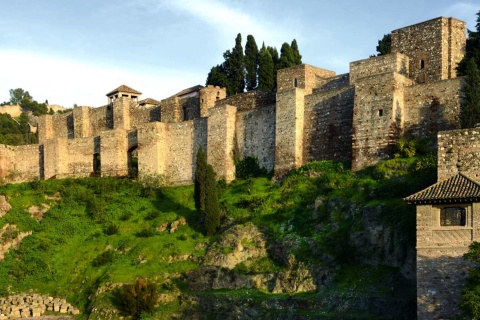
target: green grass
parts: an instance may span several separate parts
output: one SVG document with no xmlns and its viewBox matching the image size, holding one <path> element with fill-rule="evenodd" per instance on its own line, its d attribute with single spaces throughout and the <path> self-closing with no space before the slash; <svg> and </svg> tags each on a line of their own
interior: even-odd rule
<svg viewBox="0 0 480 320">
<path fill-rule="evenodd" d="M 18 250 L 11 250 L 0 263 L 0 296 L 32 290 L 41 293 L 64 297 L 85 311 L 93 302 L 88 298 L 106 283 L 133 283 L 137 277 L 144 277 L 160 284 L 173 280 L 173 287 L 163 291 L 180 290 L 187 294 L 192 294 L 181 280 L 181 275 L 198 267 L 205 250 L 199 243 L 208 244 L 217 241 L 219 236 L 205 237 L 202 218 L 195 210 L 193 198 L 193 186 L 148 188 L 133 180 L 106 178 L 84 178 L 33 182 L 1 186 L 0 193 L 6 195 L 12 208 L 0 221 L 0 228 L 8 223 L 16 225 L 20 232 L 33 231 L 32 235 L 25 238 Z M 395 245 L 413 245 L 415 228 L 414 208 L 405 204 L 401 198 L 424 188 L 436 179 L 432 172 L 419 165 L 419 158 L 390 160 L 358 172 L 349 171 L 349 164 L 327 161 L 315 162 L 293 171 L 279 183 L 273 183 L 265 177 L 236 180 L 227 186 L 219 185 L 221 207 L 225 217 L 225 226 L 252 222 L 265 233 L 269 244 L 290 239 L 295 245 L 290 253 L 298 260 L 308 264 L 322 266 L 333 262 L 322 261 L 322 254 L 332 255 L 340 269 L 331 292 L 339 296 L 350 293 L 352 288 L 365 288 L 357 294 L 389 294 L 373 288 L 382 287 L 382 279 L 394 271 L 380 267 L 373 270 L 381 278 L 370 277 L 367 269 L 361 266 L 351 266 L 349 256 L 353 254 L 345 244 L 350 233 L 361 229 L 362 207 L 380 206 L 382 223 L 403 231 L 408 236 L 405 243 Z M 234 271 L 243 274 L 273 273 L 285 268 L 284 263 L 277 261 L 277 257 L 258 258 L 238 264 Z M 51 207 L 40 222 L 31 217 L 26 210 L 33 205 L 39 206 L 46 203 Z M 176 312 L 182 307 L 176 300 L 159 306 L 156 315 L 160 318 Z M 187 223 L 173 233 L 158 231 L 159 227 L 185 217 Z M 227 294 L 242 296 L 258 295 L 263 299 L 278 297 L 269 293 L 238 290 Z M 111 292 L 98 296 L 102 305 L 111 305 Z M 45 195 L 52 196 L 58 192 L 61 196 L 60 201 L 46 200 Z M 243 241 L 242 246 L 247 247 L 254 244 Z M 230 253 L 233 248 L 224 248 L 224 253 Z M 113 225 L 116 232 L 106 231 Z"/>
</svg>

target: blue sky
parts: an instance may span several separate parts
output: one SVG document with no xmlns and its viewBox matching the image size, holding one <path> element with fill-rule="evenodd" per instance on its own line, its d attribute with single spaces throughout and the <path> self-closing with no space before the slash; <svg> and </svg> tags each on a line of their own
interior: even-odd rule
<svg viewBox="0 0 480 320">
<path fill-rule="evenodd" d="M 233 47 L 236 34 L 241 32 L 244 42 L 248 34 L 252 34 L 260 47 L 262 42 L 280 49 L 282 43 L 297 40 L 303 58 L 303 62 L 334 71 L 338 74 L 348 72 L 349 62 L 364 59 L 375 53 L 377 41 L 392 30 L 441 16 L 457 18 L 466 21 L 468 29 L 475 30 L 476 13 L 480 10 L 480 1 L 424 0 L 383 1 L 371 0 L 304 1 L 262 0 L 89 0 L 0 0 L 1 15 L 0 22 L 0 102 L 9 100 L 9 89 L 20 87 L 28 91 L 37 100 L 70 107 L 74 105 L 100 106 L 107 102 L 106 93 L 124 83 L 143 93 L 142 98 L 163 99 L 185 88 L 199 84 L 204 85 L 207 74 L 211 67 L 222 62 L 222 52 Z"/>
</svg>

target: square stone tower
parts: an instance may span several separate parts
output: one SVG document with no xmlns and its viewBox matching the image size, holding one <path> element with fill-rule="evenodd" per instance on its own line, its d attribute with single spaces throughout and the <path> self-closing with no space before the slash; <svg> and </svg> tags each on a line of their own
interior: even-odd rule
<svg viewBox="0 0 480 320">
<path fill-rule="evenodd" d="M 399 29 L 392 31 L 392 36 L 391 51 L 406 54 L 410 59 L 409 72 L 409 77 L 419 83 L 430 82 L 454 78 L 456 77 L 456 67 L 458 63 L 462 58 L 464 54 L 466 37 L 466 27 L 465 22 L 452 18 L 439 17 L 434 19 Z"/>
</svg>

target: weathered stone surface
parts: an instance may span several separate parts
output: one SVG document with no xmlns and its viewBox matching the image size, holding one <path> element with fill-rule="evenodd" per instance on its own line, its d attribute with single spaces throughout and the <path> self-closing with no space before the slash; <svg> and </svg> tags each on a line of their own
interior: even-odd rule
<svg viewBox="0 0 480 320">
<path fill-rule="evenodd" d="M 207 251 L 205 258 L 205 265 L 217 266 L 229 269 L 233 269 L 238 264 L 249 259 L 257 259 L 267 257 L 266 244 L 264 235 L 254 224 L 247 224 L 245 225 L 237 225 L 224 232 L 218 242 L 213 244 Z"/>
<path fill-rule="evenodd" d="M 11 206 L 7 201 L 5 196 L 4 195 L 0 195 L 0 218 L 4 216 L 12 207 Z"/>
</svg>

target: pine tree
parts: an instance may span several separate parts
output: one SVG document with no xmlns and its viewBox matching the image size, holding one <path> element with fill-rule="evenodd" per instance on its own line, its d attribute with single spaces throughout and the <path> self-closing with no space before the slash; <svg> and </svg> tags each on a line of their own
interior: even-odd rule
<svg viewBox="0 0 480 320">
<path fill-rule="evenodd" d="M 204 152 L 202 147 L 200 146 L 197 153 L 196 160 L 196 166 L 194 184 L 194 193 L 195 207 L 197 211 L 205 211 L 205 183 L 207 171 L 207 164 L 206 155 Z"/>
<path fill-rule="evenodd" d="M 216 184 L 216 174 L 213 169 L 211 165 L 207 165 L 206 171 L 205 184 L 205 211 L 205 227 L 207 235 L 211 236 L 215 234 L 217 230 L 220 225 L 220 209 L 218 201 L 217 191 Z"/>
<path fill-rule="evenodd" d="M 378 41 L 378 46 L 376 47 L 376 51 L 378 52 L 377 56 L 379 56 L 391 53 L 391 34 L 385 34 L 382 39 Z"/>
<path fill-rule="evenodd" d="M 259 54 L 259 58 L 258 81 L 258 89 L 266 91 L 275 91 L 274 80 L 274 65 L 272 57 L 270 54 L 269 50 L 266 49 L 265 44 L 263 44 Z"/>
<path fill-rule="evenodd" d="M 291 49 L 293 54 L 294 62 L 295 65 L 299 65 L 302 64 L 302 56 L 299 51 L 298 45 L 296 39 L 293 39 L 292 43 L 291 44 Z"/>
<path fill-rule="evenodd" d="M 480 122 L 480 72 L 474 58 L 470 58 L 466 64 L 466 80 L 462 90 L 463 96 L 463 100 L 461 106 L 461 120 L 462 128 L 471 128 Z"/>
<path fill-rule="evenodd" d="M 223 87 L 227 87 L 228 85 L 228 81 L 226 73 L 224 68 L 223 65 L 218 65 L 216 66 L 211 68 L 210 72 L 208 74 L 206 82 L 206 85 L 211 85 Z"/>
<path fill-rule="evenodd" d="M 245 55 L 246 87 L 247 91 L 254 90 L 257 86 L 257 76 L 259 60 L 259 54 L 257 45 L 253 36 L 248 34 L 245 49 Z"/>
<path fill-rule="evenodd" d="M 294 59 L 294 55 L 292 49 L 289 44 L 285 42 L 281 47 L 280 60 L 278 69 L 281 69 L 290 67 L 295 65 Z"/>
<path fill-rule="evenodd" d="M 477 66 L 480 66 L 480 11 L 476 14 L 477 16 L 476 32 L 468 30 L 468 38 L 466 42 L 465 55 L 459 63 L 457 67 L 457 75 L 460 76 L 467 75 L 467 64 L 470 59 L 473 58 Z"/>
</svg>

